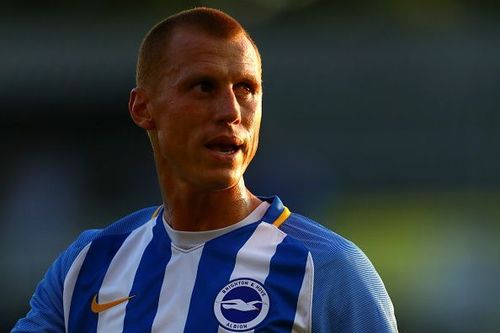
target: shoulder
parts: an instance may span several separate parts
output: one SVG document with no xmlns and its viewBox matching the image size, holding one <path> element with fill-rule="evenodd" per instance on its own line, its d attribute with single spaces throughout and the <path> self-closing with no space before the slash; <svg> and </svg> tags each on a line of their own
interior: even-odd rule
<svg viewBox="0 0 500 333">
<path fill-rule="evenodd" d="M 127 234 L 139 227 L 148 221 L 157 208 L 158 207 L 148 207 L 134 212 L 116 221 L 105 228 L 101 229 L 92 229 L 83 231 L 71 245 L 64 251 L 63 251 L 50 268 L 48 273 L 56 273 L 61 283 L 64 279 L 70 268 L 75 260 L 84 248 L 88 247 L 93 242 L 98 239 L 104 239 L 108 236 Z"/>
<path fill-rule="evenodd" d="M 303 244 L 311 254 L 314 264 L 315 280 L 331 279 L 328 285 L 335 287 L 336 284 L 342 284 L 339 288 L 345 288 L 350 285 L 354 285 L 358 288 L 362 286 L 368 288 L 372 286 L 373 279 L 377 280 L 377 286 L 381 281 L 371 262 L 361 249 L 351 241 L 345 238 L 316 222 L 299 214 L 293 213 L 280 228 L 285 233 Z"/>
<path fill-rule="evenodd" d="M 371 262 L 357 245 L 318 223 L 299 214 L 293 213 L 279 228 L 289 236 L 304 244 L 311 254 L 314 267 L 313 316 L 313 332 L 321 332 L 325 331 L 334 332 L 342 331 L 377 332 L 397 332 L 393 307 L 384 285 Z"/>
<path fill-rule="evenodd" d="M 74 242 L 67 250 L 71 252 L 76 251 L 77 252 L 96 239 L 104 238 L 108 236 L 121 235 L 127 234 L 141 226 L 150 220 L 152 216 L 158 208 L 158 206 L 154 207 L 149 207 L 138 210 L 123 217 L 117 220 L 103 229 L 91 229 L 83 231 Z"/>
<path fill-rule="evenodd" d="M 316 264 L 336 265 L 347 264 L 353 264 L 357 257 L 362 252 L 355 244 L 315 221 L 306 217 L 296 213 L 292 213 L 286 222 L 279 228 L 289 236 L 304 244 L 304 245 L 312 254 Z"/>
<path fill-rule="evenodd" d="M 127 215 L 119 219 L 113 223 L 102 229 L 93 229 L 82 232 L 76 240 L 68 248 L 63 254 L 66 263 L 65 267 L 66 272 L 73 261 L 84 248 L 94 241 L 114 236 L 126 235 L 138 228 L 150 220 L 158 208 L 158 206 L 154 206 L 141 209 Z"/>
<path fill-rule="evenodd" d="M 103 229 L 98 230 L 99 232 L 95 235 L 98 237 L 102 237 L 112 235 L 116 235 L 125 234 L 129 233 L 147 222 L 151 219 L 158 209 L 158 206 L 154 206 L 141 209 L 134 212 L 121 218 Z"/>
<path fill-rule="evenodd" d="M 65 331 L 63 301 L 63 296 L 66 278 L 73 264 L 77 259 L 91 243 L 98 239 L 106 240 L 106 237 L 114 235 L 125 235 L 149 221 L 156 207 L 151 207 L 137 211 L 122 218 L 104 229 L 97 229 L 84 231 L 66 250 L 62 252 L 59 256 L 49 268 L 44 277 L 38 285 L 30 301 L 30 310 L 25 317 L 20 319 L 11 332 L 41 332 L 39 331 L 61 332 Z"/>
</svg>

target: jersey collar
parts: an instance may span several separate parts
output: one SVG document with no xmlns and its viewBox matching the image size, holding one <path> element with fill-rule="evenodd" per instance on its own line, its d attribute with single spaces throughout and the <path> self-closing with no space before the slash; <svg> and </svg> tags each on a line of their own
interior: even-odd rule
<svg viewBox="0 0 500 333">
<path fill-rule="evenodd" d="M 272 196 L 267 197 L 263 196 L 258 196 L 259 199 L 266 201 L 271 205 L 263 216 L 262 221 L 268 223 L 272 224 L 278 227 L 285 222 L 285 221 L 291 214 L 290 210 L 285 206 L 277 195 Z M 157 208 L 153 214 L 152 218 L 156 218 L 162 211 L 163 206 L 162 205 Z"/>
<path fill-rule="evenodd" d="M 284 206 L 282 202 L 278 196 L 274 195 L 269 197 L 259 197 L 259 199 L 269 202 L 272 205 L 268 209 L 264 216 L 263 215 L 262 221 L 272 224 L 278 227 L 285 222 L 285 221 L 291 214 L 288 208 Z"/>
</svg>

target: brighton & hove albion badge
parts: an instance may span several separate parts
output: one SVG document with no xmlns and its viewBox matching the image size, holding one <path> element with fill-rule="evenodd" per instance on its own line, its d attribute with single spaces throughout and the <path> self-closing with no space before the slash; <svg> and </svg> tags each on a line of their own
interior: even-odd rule
<svg viewBox="0 0 500 333">
<path fill-rule="evenodd" d="M 234 279 L 221 289 L 216 298 L 214 304 L 214 313 L 220 325 L 228 330 L 237 332 L 251 330 L 262 322 L 266 317 L 268 313 L 270 304 L 269 296 L 262 284 L 254 280 L 246 278 Z"/>
</svg>

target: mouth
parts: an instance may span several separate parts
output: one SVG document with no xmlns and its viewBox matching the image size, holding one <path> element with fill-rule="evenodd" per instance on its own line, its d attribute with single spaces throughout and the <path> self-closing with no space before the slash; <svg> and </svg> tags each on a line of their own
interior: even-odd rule
<svg viewBox="0 0 500 333">
<path fill-rule="evenodd" d="M 205 146 L 208 149 L 214 152 L 224 155 L 233 155 L 243 149 L 243 141 L 237 137 L 229 136 L 219 136 L 209 141 Z"/>
</svg>

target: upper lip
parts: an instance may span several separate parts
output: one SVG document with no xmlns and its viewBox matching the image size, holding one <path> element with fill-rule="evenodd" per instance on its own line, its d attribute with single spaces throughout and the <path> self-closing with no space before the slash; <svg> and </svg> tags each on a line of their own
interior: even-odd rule
<svg viewBox="0 0 500 333">
<path fill-rule="evenodd" d="M 209 140 L 205 145 L 207 147 L 218 145 L 223 145 L 232 146 L 237 149 L 241 148 L 244 144 L 243 140 L 237 136 L 233 135 L 219 135 Z"/>
</svg>

